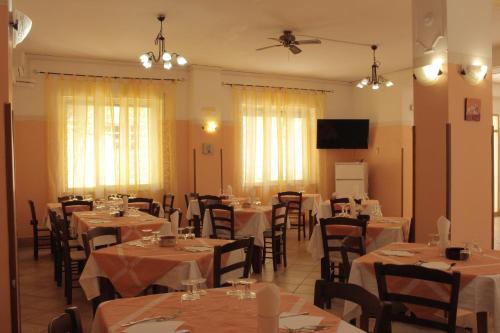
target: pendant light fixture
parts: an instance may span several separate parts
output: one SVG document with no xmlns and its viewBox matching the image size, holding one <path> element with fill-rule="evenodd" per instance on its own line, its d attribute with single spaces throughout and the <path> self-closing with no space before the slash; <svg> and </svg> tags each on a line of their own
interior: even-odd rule
<svg viewBox="0 0 500 333">
<path fill-rule="evenodd" d="M 381 63 L 377 61 L 375 53 L 378 48 L 378 45 L 370 45 L 373 53 L 373 64 L 371 70 L 371 76 L 367 76 L 357 83 L 356 87 L 361 89 L 370 85 L 373 90 L 377 90 L 382 86 L 380 85 L 384 85 L 387 87 L 391 87 L 395 85 L 391 80 L 386 80 L 383 76 L 379 75 L 377 71 Z"/>
<path fill-rule="evenodd" d="M 150 51 L 143 54 L 139 58 L 143 66 L 147 69 L 151 68 L 154 63 L 163 62 L 163 67 L 168 70 L 172 69 L 174 62 L 178 65 L 183 66 L 187 64 L 186 58 L 176 53 L 167 52 L 165 48 L 165 38 L 163 35 L 163 21 L 165 20 L 165 16 L 161 13 L 157 18 L 160 23 L 160 30 L 155 40 L 155 43 L 158 47 L 158 53 L 156 56 L 154 52 Z"/>
</svg>

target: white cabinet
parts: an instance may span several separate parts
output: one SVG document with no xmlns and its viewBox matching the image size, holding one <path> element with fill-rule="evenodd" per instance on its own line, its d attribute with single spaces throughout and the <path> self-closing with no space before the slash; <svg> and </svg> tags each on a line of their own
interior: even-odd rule
<svg viewBox="0 0 500 333">
<path fill-rule="evenodd" d="M 368 170 L 366 162 L 346 162 L 342 163 L 335 163 L 335 191 L 338 196 L 346 196 L 363 197 L 365 193 L 368 193 Z"/>
</svg>

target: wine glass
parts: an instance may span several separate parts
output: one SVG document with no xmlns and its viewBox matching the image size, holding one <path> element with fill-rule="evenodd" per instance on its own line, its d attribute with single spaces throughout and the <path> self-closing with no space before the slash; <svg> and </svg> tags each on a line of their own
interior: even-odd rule
<svg viewBox="0 0 500 333">
<path fill-rule="evenodd" d="M 159 242 L 159 237 L 160 231 L 158 230 L 151 232 L 153 236 L 152 241 L 153 243 L 158 244 Z"/>
<path fill-rule="evenodd" d="M 251 290 L 251 285 L 255 283 L 257 279 L 249 278 L 243 278 L 245 279 L 240 279 L 238 280 L 239 284 L 243 285 L 243 291 L 240 295 L 240 299 L 242 300 L 247 299 L 255 299 L 256 297 L 256 293 L 252 291 Z"/>
<path fill-rule="evenodd" d="M 197 292 L 200 296 L 204 296 L 207 295 L 207 292 L 205 288 L 206 286 L 206 278 L 197 278 L 199 279 L 194 279 L 194 281 L 197 285 Z"/>
<path fill-rule="evenodd" d="M 195 239 L 194 228 L 194 226 L 187 226 L 186 229 L 187 229 L 187 233 L 185 237 L 187 239 Z"/>
<path fill-rule="evenodd" d="M 184 232 L 185 228 L 179 227 L 178 230 L 178 239 L 185 239 L 185 237 Z"/>
<path fill-rule="evenodd" d="M 439 234 L 429 234 L 429 241 L 427 245 L 430 247 L 434 247 L 438 245 L 439 241 Z"/>
<path fill-rule="evenodd" d="M 231 289 L 227 291 L 226 290 L 226 295 L 233 296 L 237 296 L 239 297 L 241 293 L 241 291 L 237 288 L 239 283 L 238 280 L 239 279 L 234 279 L 230 280 L 225 281 L 230 284 L 231 284 Z"/>
<path fill-rule="evenodd" d="M 190 279 L 188 280 L 182 280 L 181 283 L 186 289 L 186 293 L 182 294 L 181 296 L 181 300 L 184 301 L 192 301 L 200 299 L 200 295 L 197 291 L 197 282 L 195 282 L 195 280 Z"/>
</svg>

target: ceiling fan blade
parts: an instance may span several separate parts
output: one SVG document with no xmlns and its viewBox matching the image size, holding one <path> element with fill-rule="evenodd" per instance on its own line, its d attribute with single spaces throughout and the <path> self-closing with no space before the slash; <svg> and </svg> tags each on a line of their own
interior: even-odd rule
<svg viewBox="0 0 500 333">
<path fill-rule="evenodd" d="M 289 47 L 290 51 L 294 54 L 298 54 L 298 53 L 302 52 L 302 50 L 296 46 L 294 45 L 290 45 Z"/>
<path fill-rule="evenodd" d="M 276 44 L 278 45 L 273 45 L 260 48 L 256 49 L 256 51 L 259 51 L 275 47 L 279 47 L 283 45 L 280 44 Z"/>
<path fill-rule="evenodd" d="M 321 40 L 317 39 L 313 39 L 311 40 L 301 40 L 295 41 L 295 44 L 299 45 L 310 44 L 321 44 Z"/>
<path fill-rule="evenodd" d="M 279 42 L 281 42 L 280 39 L 276 38 L 267 38 L 267 39 Z"/>
</svg>

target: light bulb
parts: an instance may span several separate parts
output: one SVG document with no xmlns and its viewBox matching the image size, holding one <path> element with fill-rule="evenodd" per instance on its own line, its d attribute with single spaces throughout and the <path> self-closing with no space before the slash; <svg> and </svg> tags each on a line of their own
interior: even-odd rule
<svg viewBox="0 0 500 333">
<path fill-rule="evenodd" d="M 361 89 L 365 87 L 364 86 L 360 81 L 356 86 L 356 87 Z"/>
<path fill-rule="evenodd" d="M 163 61 L 168 62 L 172 59 L 172 57 L 170 53 L 166 52 L 164 52 L 162 57 Z"/>
<path fill-rule="evenodd" d="M 177 56 L 177 64 L 181 66 L 182 66 L 187 64 L 187 60 L 182 56 Z"/>
<path fill-rule="evenodd" d="M 363 78 L 365 79 L 362 79 L 360 83 L 365 86 L 369 83 L 369 80 L 367 78 Z"/>
<path fill-rule="evenodd" d="M 149 56 L 146 54 L 142 54 L 139 59 L 140 59 L 141 62 L 144 63 L 148 61 L 149 60 Z"/>
<path fill-rule="evenodd" d="M 170 62 L 164 62 L 163 66 L 164 68 L 165 69 L 170 70 L 172 67 L 172 63 Z"/>
<path fill-rule="evenodd" d="M 390 81 L 386 81 L 385 85 L 387 86 L 385 87 L 390 87 L 394 86 L 394 83 L 393 82 L 389 80 Z"/>
<path fill-rule="evenodd" d="M 380 86 L 378 86 L 380 85 L 376 83 L 372 85 L 372 89 L 374 90 L 378 90 Z"/>
<path fill-rule="evenodd" d="M 152 67 L 152 62 L 149 60 L 145 61 L 147 62 L 143 62 L 143 66 L 148 69 Z"/>
</svg>

